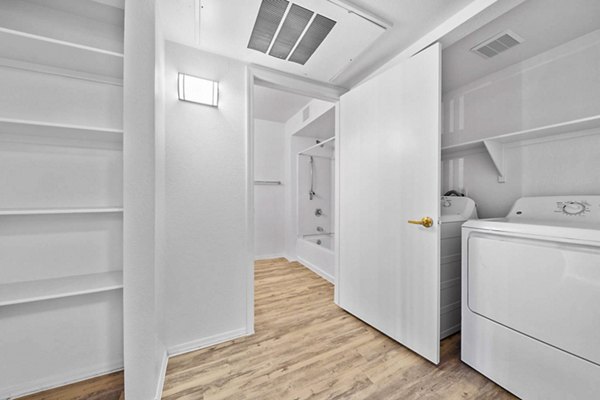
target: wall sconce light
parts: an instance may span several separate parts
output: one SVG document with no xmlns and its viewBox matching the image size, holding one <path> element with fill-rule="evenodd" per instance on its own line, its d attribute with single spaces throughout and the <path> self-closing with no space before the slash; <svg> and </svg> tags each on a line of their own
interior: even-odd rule
<svg viewBox="0 0 600 400">
<path fill-rule="evenodd" d="M 178 73 L 178 96 L 179 100 L 216 107 L 218 107 L 218 82 L 182 73 Z"/>
</svg>

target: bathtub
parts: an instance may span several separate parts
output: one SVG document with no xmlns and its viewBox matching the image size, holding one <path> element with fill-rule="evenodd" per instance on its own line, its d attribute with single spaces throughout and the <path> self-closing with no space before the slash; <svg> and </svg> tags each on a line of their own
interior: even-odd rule
<svg viewBox="0 0 600 400">
<path fill-rule="evenodd" d="M 335 280 L 335 266 L 334 243 L 334 234 L 324 234 L 322 235 L 305 235 L 297 240 L 297 255 L 298 261 L 311 270 L 333 284 Z"/>
</svg>

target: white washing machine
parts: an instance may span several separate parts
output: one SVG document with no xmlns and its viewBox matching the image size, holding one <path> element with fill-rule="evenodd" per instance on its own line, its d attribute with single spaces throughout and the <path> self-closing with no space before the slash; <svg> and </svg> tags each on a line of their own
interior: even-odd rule
<svg viewBox="0 0 600 400">
<path fill-rule="evenodd" d="M 440 338 L 443 339 L 459 331 L 461 324 L 461 226 L 466 220 L 478 218 L 475 202 L 471 198 L 452 196 L 442 196 L 441 201 L 441 258 L 440 267 L 441 279 Z"/>
<path fill-rule="evenodd" d="M 600 399 L 600 196 L 559 196 L 555 197 L 525 197 L 517 201 L 506 218 L 468 221 L 462 227 L 462 360 L 492 380 L 523 399 L 563 400 L 568 399 Z"/>
</svg>

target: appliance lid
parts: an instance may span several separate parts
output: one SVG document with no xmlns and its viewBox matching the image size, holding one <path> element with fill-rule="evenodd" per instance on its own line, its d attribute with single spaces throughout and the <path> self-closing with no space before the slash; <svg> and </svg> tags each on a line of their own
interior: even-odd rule
<svg viewBox="0 0 600 400">
<path fill-rule="evenodd" d="M 557 237 L 566 239 L 600 241 L 600 195 L 567 195 L 563 196 L 524 197 L 517 200 L 508 214 L 505 218 L 501 218 L 473 221 L 468 222 L 463 226 L 478 229 Z"/>
<path fill-rule="evenodd" d="M 554 221 L 519 218 L 497 218 L 493 219 L 469 220 L 463 226 L 463 228 L 474 229 L 493 232 L 502 232 L 520 235 L 525 235 L 543 237 L 551 237 L 555 240 L 563 239 L 567 241 L 594 242 L 600 242 L 600 223 L 594 223 L 578 221 Z M 599 246 L 599 243 L 594 244 Z"/>
<path fill-rule="evenodd" d="M 506 218 L 516 221 L 522 220 L 527 221 L 532 221 L 536 220 L 557 223 L 561 225 L 564 223 L 568 224 L 572 222 L 583 225 L 595 225 L 600 224 L 600 195 L 567 195 L 563 196 L 523 197 L 517 200 Z"/>
</svg>

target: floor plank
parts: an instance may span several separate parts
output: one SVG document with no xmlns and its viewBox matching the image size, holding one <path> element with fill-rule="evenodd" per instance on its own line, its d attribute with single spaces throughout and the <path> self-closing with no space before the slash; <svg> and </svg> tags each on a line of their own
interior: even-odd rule
<svg viewBox="0 0 600 400">
<path fill-rule="evenodd" d="M 437 367 L 337 307 L 333 302 L 333 286 L 298 263 L 290 263 L 283 259 L 256 261 L 255 276 L 255 335 L 175 357 L 170 359 L 163 394 L 163 400 L 188 399 L 202 400 L 293 399 L 514 399 L 514 397 L 460 361 L 460 336 L 455 335 L 442 342 L 442 363 Z"/>
<path fill-rule="evenodd" d="M 460 361 L 460 338 L 457 334 L 442 342 L 440 366 L 435 366 L 339 308 L 333 302 L 333 286 L 298 263 L 280 259 L 256 261 L 255 276 L 255 335 L 175 357 L 170 359 L 163 394 L 163 400 L 229 400 L 374 399 L 378 400 L 411 399 L 437 400 L 444 399 L 514 399 L 514 397 Z M 123 373 L 119 372 L 21 398 L 25 400 L 123 400 Z"/>
<path fill-rule="evenodd" d="M 124 384 L 123 371 L 110 374 L 68 385 L 19 398 L 21 400 L 114 400 L 120 400 L 123 398 Z"/>
</svg>

